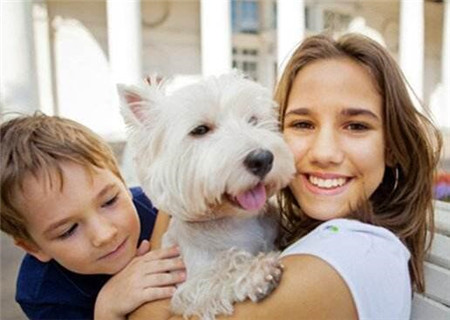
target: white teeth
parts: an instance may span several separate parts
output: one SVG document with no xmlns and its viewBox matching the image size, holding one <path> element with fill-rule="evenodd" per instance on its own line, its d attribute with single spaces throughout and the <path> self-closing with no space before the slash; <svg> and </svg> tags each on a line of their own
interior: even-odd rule
<svg viewBox="0 0 450 320">
<path fill-rule="evenodd" d="M 320 178 L 313 176 L 309 175 L 309 182 L 317 187 L 329 189 L 339 187 L 345 184 L 346 180 L 345 178 L 325 179 Z"/>
</svg>

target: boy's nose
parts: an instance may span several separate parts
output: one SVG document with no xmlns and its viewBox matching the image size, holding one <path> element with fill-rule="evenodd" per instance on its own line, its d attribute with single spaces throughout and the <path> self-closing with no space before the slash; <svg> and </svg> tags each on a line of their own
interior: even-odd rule
<svg viewBox="0 0 450 320">
<path fill-rule="evenodd" d="M 95 247 L 101 247 L 101 246 L 110 242 L 116 236 L 118 232 L 117 228 L 114 224 L 109 221 L 104 221 L 107 219 L 102 219 L 96 223 L 92 230 L 91 231 L 92 242 Z"/>
<path fill-rule="evenodd" d="M 342 162 L 344 157 L 344 153 L 341 146 L 339 135 L 334 129 L 325 128 L 318 131 L 316 136 L 313 140 L 310 149 L 310 158 L 316 165 L 321 166 L 326 166 L 334 164 L 338 164 Z"/>
</svg>

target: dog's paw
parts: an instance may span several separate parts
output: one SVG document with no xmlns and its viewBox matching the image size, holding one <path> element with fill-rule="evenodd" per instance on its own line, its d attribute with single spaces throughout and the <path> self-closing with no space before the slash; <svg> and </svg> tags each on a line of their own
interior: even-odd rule
<svg viewBox="0 0 450 320">
<path fill-rule="evenodd" d="M 256 302 L 260 301 L 269 295 L 278 285 L 281 279 L 283 270 L 283 266 L 280 262 L 279 257 L 279 253 L 274 252 L 266 254 L 261 253 L 252 260 L 246 273 L 241 280 L 240 283 L 238 296 L 242 298 L 249 298 L 253 301 Z"/>
</svg>

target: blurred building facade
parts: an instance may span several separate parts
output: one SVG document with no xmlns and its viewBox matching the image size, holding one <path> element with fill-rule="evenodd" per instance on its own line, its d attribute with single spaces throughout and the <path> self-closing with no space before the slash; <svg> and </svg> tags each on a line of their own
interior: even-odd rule
<svg viewBox="0 0 450 320">
<path fill-rule="evenodd" d="M 2 2 L 2 51 L 1 112 L 16 111 L 31 112 L 38 109 L 50 114 L 57 114 L 73 118 L 85 124 L 111 140 L 124 140 L 124 126 L 120 116 L 115 87 L 116 82 L 137 83 L 147 74 L 157 73 L 165 77 L 176 77 L 181 85 L 204 75 L 225 72 L 233 68 L 241 69 L 255 80 L 272 89 L 290 52 L 305 36 L 326 31 L 335 35 L 351 32 L 358 32 L 368 35 L 386 46 L 400 64 L 416 93 L 432 111 L 438 125 L 446 132 L 450 131 L 450 43 L 449 2 L 445 0 L 345 0 L 332 1 L 312 0 L 79 0 L 23 0 Z"/>
</svg>

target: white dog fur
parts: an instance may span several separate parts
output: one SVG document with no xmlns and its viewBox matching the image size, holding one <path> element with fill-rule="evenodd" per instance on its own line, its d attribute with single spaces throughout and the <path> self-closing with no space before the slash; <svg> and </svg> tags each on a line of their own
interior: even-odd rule
<svg viewBox="0 0 450 320">
<path fill-rule="evenodd" d="M 196 315 L 204 319 L 213 319 L 217 314 L 232 314 L 234 302 L 248 299 L 258 301 L 268 295 L 278 284 L 281 272 L 278 256 L 273 245 L 278 225 L 269 209 L 267 199 L 281 188 L 287 185 L 295 171 L 293 157 L 279 132 L 275 105 L 268 90 L 236 72 L 216 77 L 212 77 L 167 94 L 164 85 L 155 81 L 145 88 L 119 86 L 123 115 L 129 128 L 129 141 L 134 146 L 137 174 L 144 190 L 158 208 L 172 215 L 171 223 L 163 239 L 163 246 L 179 245 L 187 270 L 187 280 L 177 290 L 171 301 L 172 312 L 186 316 Z"/>
</svg>

